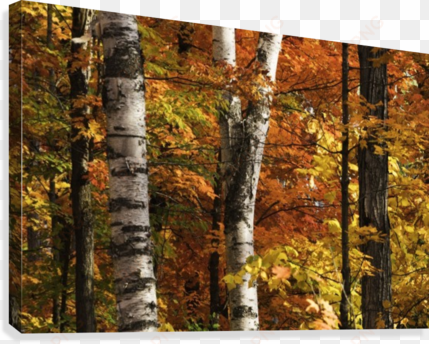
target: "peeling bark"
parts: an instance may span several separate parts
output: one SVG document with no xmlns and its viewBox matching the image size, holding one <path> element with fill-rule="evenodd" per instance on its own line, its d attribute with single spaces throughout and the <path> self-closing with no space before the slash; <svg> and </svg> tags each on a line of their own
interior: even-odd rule
<svg viewBox="0 0 429 344">
<path fill-rule="evenodd" d="M 380 271 L 373 276 L 365 276 L 362 280 L 362 302 L 363 328 L 376 328 L 379 315 L 384 322 L 384 328 L 393 328 L 393 325 L 390 308 L 383 308 L 383 301 L 391 301 L 392 297 L 391 282 L 392 275 L 390 241 L 390 224 L 388 216 L 387 198 L 388 194 L 388 154 L 375 154 L 375 145 L 378 133 L 373 129 L 367 132 L 367 148 L 360 148 L 358 153 L 359 167 L 359 226 L 372 226 L 385 235 L 385 240 L 381 243 L 370 241 L 361 248 L 363 253 L 372 257 L 371 264 Z M 374 48 L 365 46 L 358 46 L 360 66 L 360 85 L 361 94 L 369 104 L 377 104 L 374 109 L 367 109 L 368 116 L 373 116 L 385 121 L 388 117 L 387 110 L 387 66 L 384 62 L 377 66 L 373 63 L 372 59 L 378 59 L 386 53 L 386 49 L 380 49 L 376 52 L 372 52 Z M 377 143 L 380 147 L 385 147 L 385 143 Z M 376 128 L 381 132 L 385 128 Z"/>
<path fill-rule="evenodd" d="M 149 219 L 148 175 L 147 170 L 145 129 L 145 94 L 143 74 L 143 61 L 136 20 L 134 16 L 101 11 L 99 21 L 104 49 L 105 72 L 103 94 L 103 103 L 107 117 L 107 138 L 110 184 L 110 202 L 114 274 L 115 292 L 117 300 L 119 331 L 156 331 L 158 326 L 157 313 L 156 284 L 153 266 L 153 247 Z"/>
</svg>

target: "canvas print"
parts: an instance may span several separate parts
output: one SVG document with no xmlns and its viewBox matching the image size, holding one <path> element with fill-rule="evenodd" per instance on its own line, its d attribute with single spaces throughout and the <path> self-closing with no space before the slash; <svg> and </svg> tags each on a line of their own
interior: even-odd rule
<svg viewBox="0 0 429 344">
<path fill-rule="evenodd" d="M 260 32 L 32 2 L 21 1 L 10 6 L 10 276 L 9 323 L 23 333 L 92 332 L 300 330 L 428 328 L 429 322 L 429 56 L 418 53 Z"/>
</svg>

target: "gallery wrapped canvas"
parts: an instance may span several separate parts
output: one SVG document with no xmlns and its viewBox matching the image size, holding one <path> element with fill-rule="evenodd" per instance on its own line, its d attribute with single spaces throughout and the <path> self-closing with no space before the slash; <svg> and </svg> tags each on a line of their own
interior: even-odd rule
<svg viewBox="0 0 429 344">
<path fill-rule="evenodd" d="M 22 333 L 93 332 L 219 331 L 371 329 L 427 328 L 429 324 L 429 140 L 429 56 L 424 54 L 237 29 L 25 1 L 10 5 L 9 93 L 10 97 L 10 244 L 9 323 Z"/>
</svg>

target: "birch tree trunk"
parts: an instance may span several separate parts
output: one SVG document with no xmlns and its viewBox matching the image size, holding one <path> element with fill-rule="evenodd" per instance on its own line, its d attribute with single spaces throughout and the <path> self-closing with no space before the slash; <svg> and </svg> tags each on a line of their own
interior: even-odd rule
<svg viewBox="0 0 429 344">
<path fill-rule="evenodd" d="M 69 74 L 71 89 L 70 95 L 72 103 L 71 117 L 72 121 L 71 142 L 72 176 L 71 186 L 72 194 L 72 204 L 74 227 L 76 243 L 76 316 L 77 332 L 96 332 L 96 324 L 94 304 L 94 236 L 92 207 L 91 186 L 88 177 L 88 164 L 91 160 L 92 140 L 81 133 L 88 128 L 90 108 L 85 105 L 77 107 L 74 102 L 88 94 L 88 85 L 90 77 L 90 68 L 81 61 L 81 56 L 88 48 L 87 42 L 77 40 L 85 34 L 89 35 L 89 25 L 93 14 L 92 10 L 73 8 L 72 36 L 71 49 L 72 57 Z M 83 124 L 83 130 L 79 125 Z"/>
<path fill-rule="evenodd" d="M 241 105 L 239 99 L 226 90 L 224 97 L 229 103 L 229 109 L 220 114 L 220 122 L 225 204 L 225 233 L 226 239 L 227 273 L 237 273 L 246 262 L 246 259 L 254 254 L 254 247 L 253 236 L 255 200 L 265 141 L 268 130 L 270 113 L 271 91 L 267 85 L 259 85 L 259 90 L 261 97 L 258 102 L 249 104 L 249 114 L 244 121 L 241 114 Z M 230 326 L 231 330 L 249 331 L 259 329 L 259 322 L 257 292 L 256 284 L 248 287 L 249 274 L 244 274 L 243 283 L 230 291 L 229 298 L 229 304 L 231 317 Z M 270 79 L 274 82 L 282 36 L 266 33 L 261 33 L 259 39 L 256 55 L 256 59 L 267 72 Z M 213 27 L 213 42 L 214 60 L 219 61 L 223 60 L 231 66 L 235 66 L 235 41 L 233 29 Z"/>
<path fill-rule="evenodd" d="M 143 61 L 136 19 L 134 16 L 117 13 L 101 12 L 99 22 L 104 50 L 105 73 L 103 95 L 103 103 L 107 117 L 107 143 L 110 184 L 110 204 L 115 290 L 117 301 L 119 331 L 156 331 L 158 326 L 157 313 L 156 284 L 153 268 L 153 245 L 151 241 L 151 229 L 149 221 L 148 174 L 146 156 L 145 117 L 145 91 L 143 73 Z"/>
<path fill-rule="evenodd" d="M 388 216 L 387 196 L 388 176 L 388 154 L 375 154 L 375 144 L 385 148 L 385 143 L 378 143 L 376 129 L 381 133 L 384 128 L 380 128 L 368 130 L 367 139 L 367 147 L 359 149 L 358 155 L 359 165 L 359 226 L 372 226 L 385 235 L 385 240 L 381 243 L 370 241 L 362 247 L 362 252 L 372 257 L 371 264 L 381 271 L 372 276 L 365 276 L 362 280 L 362 302 L 363 328 L 376 328 L 379 314 L 384 322 L 384 328 L 393 328 L 390 307 L 383 307 L 383 302 L 392 300 L 391 280 L 392 276 L 390 241 L 390 224 Z M 387 67 L 385 63 L 376 66 L 371 59 L 378 59 L 387 52 L 384 48 L 374 53 L 371 46 L 358 46 L 360 66 L 360 92 L 367 102 L 374 105 L 373 109 L 368 108 L 367 112 L 368 116 L 373 116 L 381 120 L 386 120 L 388 116 L 387 111 Z"/>
</svg>

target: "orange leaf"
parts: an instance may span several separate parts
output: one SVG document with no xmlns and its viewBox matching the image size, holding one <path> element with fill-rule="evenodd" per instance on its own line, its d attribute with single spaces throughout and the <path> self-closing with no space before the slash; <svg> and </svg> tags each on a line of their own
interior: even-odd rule
<svg viewBox="0 0 429 344">
<path fill-rule="evenodd" d="M 279 279 L 286 279 L 290 278 L 291 274 L 291 269 L 288 267 L 287 267 L 276 266 L 272 268 L 272 273 Z"/>
</svg>

